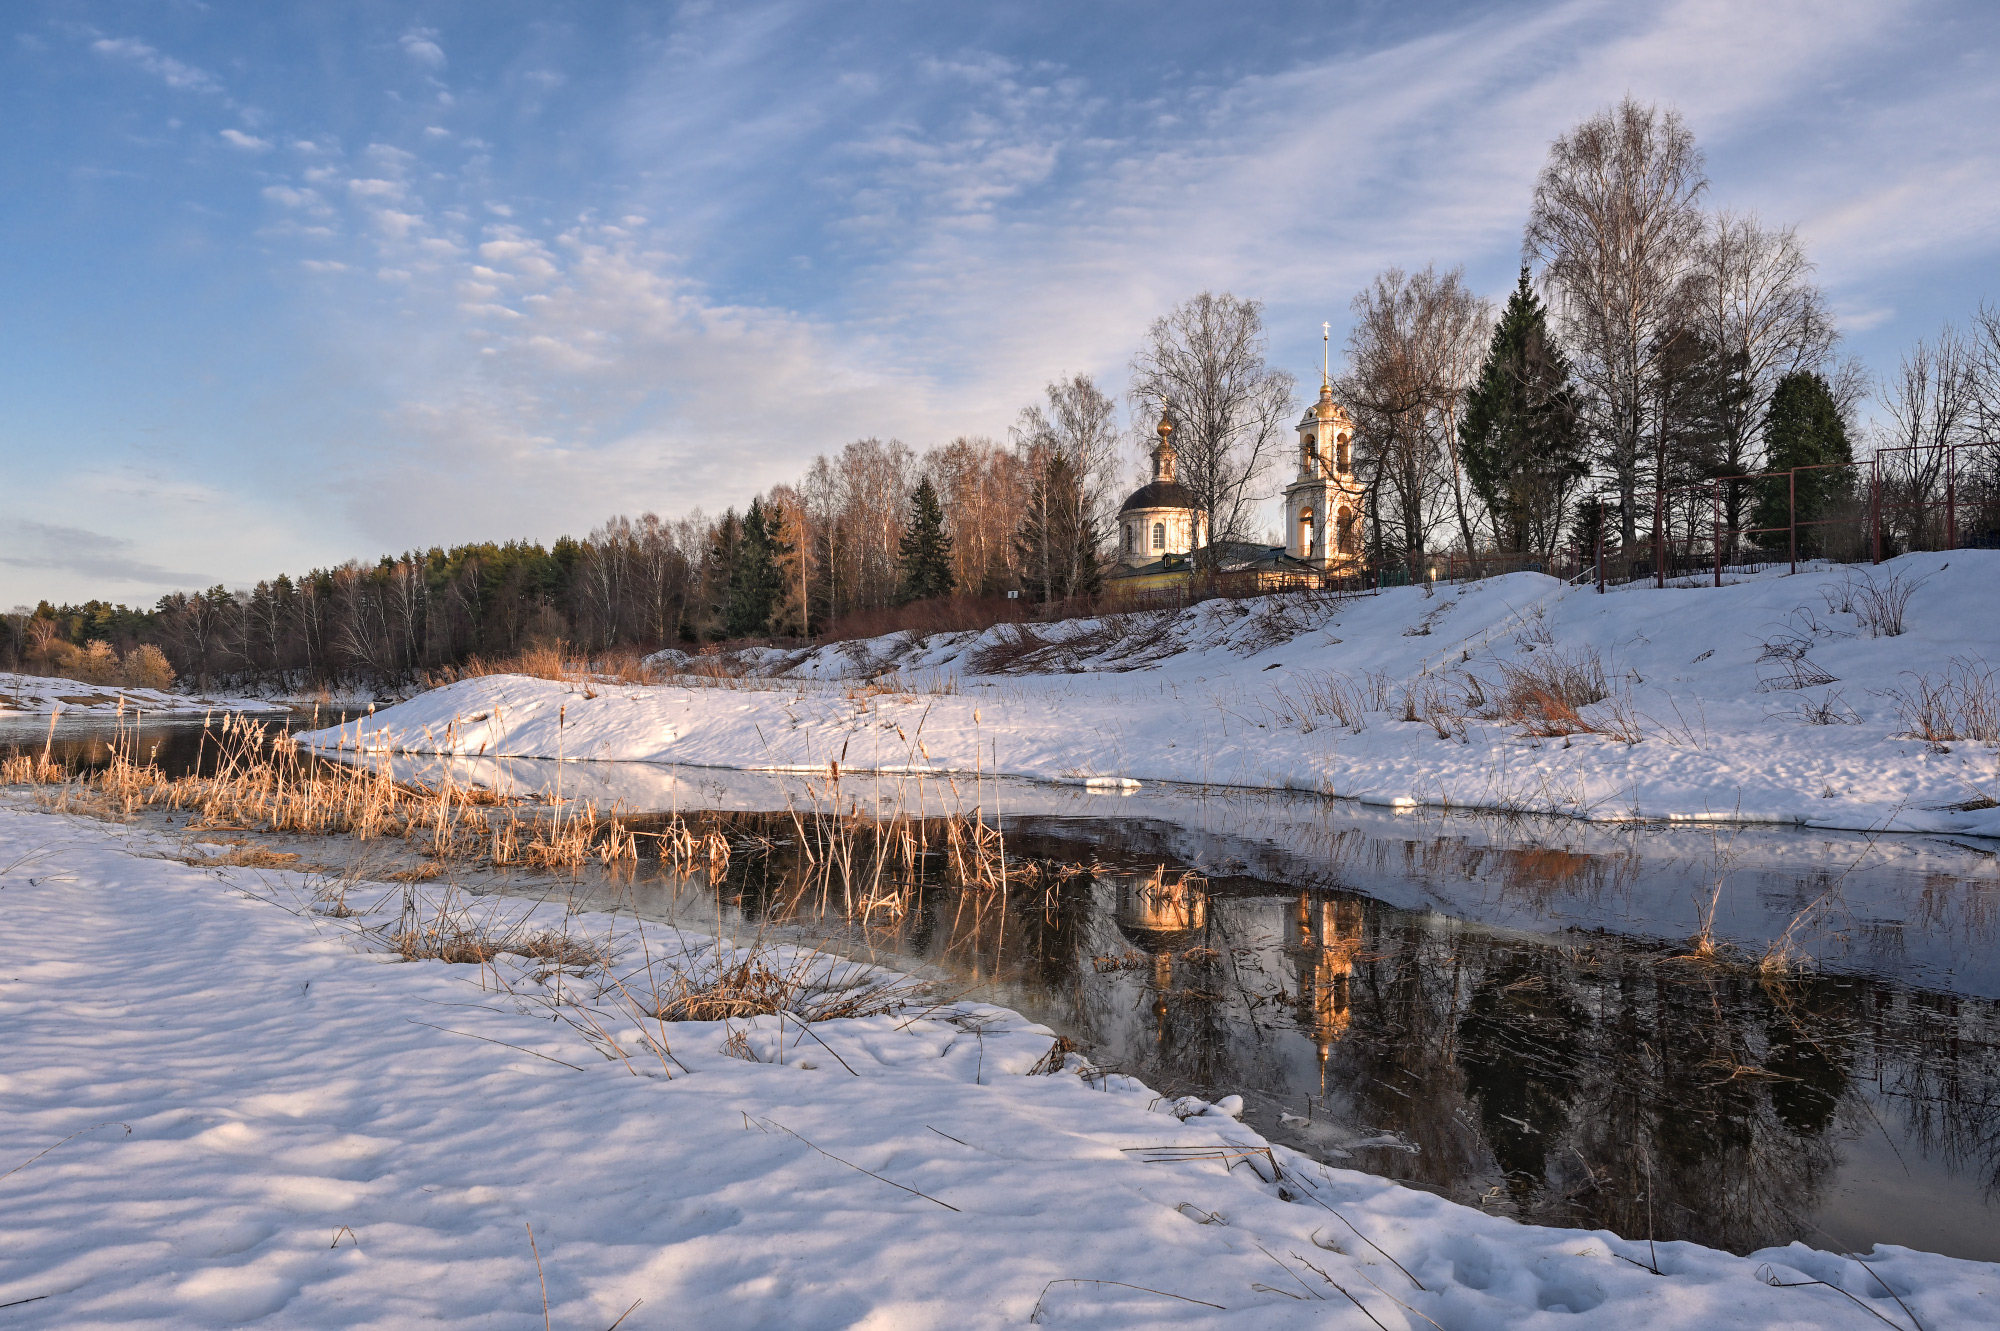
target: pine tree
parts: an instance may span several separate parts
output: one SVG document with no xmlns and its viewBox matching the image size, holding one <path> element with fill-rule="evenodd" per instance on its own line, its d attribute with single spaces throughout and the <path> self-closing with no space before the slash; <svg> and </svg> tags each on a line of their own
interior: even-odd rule
<svg viewBox="0 0 2000 1331">
<path fill-rule="evenodd" d="M 1589 468 L 1569 363 L 1547 328 L 1547 312 L 1530 287 L 1528 270 L 1524 268 L 1497 327 L 1478 383 L 1469 398 L 1459 433 L 1468 480 L 1494 517 L 1497 539 L 1504 548 L 1518 552 L 1547 551 L 1556 543 L 1571 490 Z"/>
<path fill-rule="evenodd" d="M 1800 371 L 1789 374 L 1778 383 L 1763 423 L 1767 472 L 1784 472 L 1806 467 L 1827 469 L 1799 472 L 1796 477 L 1796 517 L 1800 557 L 1816 556 L 1825 547 L 1824 527 L 1802 525 L 1822 523 L 1837 506 L 1853 498 L 1853 473 L 1849 468 L 1831 465 L 1853 462 L 1851 446 L 1839 407 L 1826 381 L 1817 372 Z M 1759 500 L 1751 524 L 1759 529 L 1758 542 L 1773 550 L 1788 547 L 1793 510 L 1792 481 L 1783 478 L 1758 482 Z"/>
<path fill-rule="evenodd" d="M 910 514 L 905 533 L 899 543 L 901 577 L 900 600 L 906 602 L 950 595 L 955 585 L 951 538 L 944 528 L 943 512 L 935 489 L 927 477 L 920 482 L 910 500 Z"/>
</svg>

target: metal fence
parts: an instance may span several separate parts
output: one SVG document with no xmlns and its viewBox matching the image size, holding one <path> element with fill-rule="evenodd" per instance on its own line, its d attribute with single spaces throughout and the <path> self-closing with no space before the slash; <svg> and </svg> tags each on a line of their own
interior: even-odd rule
<svg viewBox="0 0 2000 1331">
<path fill-rule="evenodd" d="M 1598 535 L 1590 561 L 1598 588 L 1629 582 L 1722 585 L 1725 577 L 1783 566 L 1795 573 L 1801 560 L 1872 564 L 1905 552 L 2000 547 L 2000 441 L 1985 441 L 1947 446 L 1881 449 L 1868 461 L 1793 468 L 1785 471 L 1710 478 L 1635 496 L 1633 525 L 1650 529 L 1626 545 L 1612 529 L 1621 515 L 1611 499 L 1598 500 L 1595 529 Z"/>
</svg>

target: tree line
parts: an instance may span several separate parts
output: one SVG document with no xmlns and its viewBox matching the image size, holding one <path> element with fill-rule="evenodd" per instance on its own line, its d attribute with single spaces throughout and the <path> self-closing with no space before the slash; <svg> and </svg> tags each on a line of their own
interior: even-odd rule
<svg viewBox="0 0 2000 1331">
<path fill-rule="evenodd" d="M 1335 392 L 1355 418 L 1354 468 L 1367 493 L 1367 553 L 1375 569 L 1420 571 L 1442 553 L 1541 556 L 1596 543 L 1642 547 L 1657 520 L 1687 533 L 1721 524 L 1735 545 L 1769 544 L 1794 505 L 1810 520 L 1857 503 L 1852 469 L 1858 442 L 1884 450 L 1891 550 L 1933 542 L 1950 447 L 2000 434 L 2000 310 L 1983 305 L 1968 326 L 1919 342 L 1879 384 L 1839 349 L 1841 334 L 1796 230 L 1710 204 L 1701 150 L 1678 113 L 1628 99 L 1582 121 L 1552 144 L 1527 206 L 1519 281 L 1500 307 L 1470 288 L 1461 267 L 1386 268 L 1357 293 Z M 920 453 L 898 440 L 856 439 L 735 511 L 612 518 L 580 539 L 434 547 L 231 589 L 171 593 L 147 611 L 97 601 L 9 614 L 0 655 L 8 664 L 102 678 L 301 679 L 395 683 L 560 640 L 587 654 L 747 638 L 800 639 L 882 628 L 898 605 L 1005 597 L 1064 604 L 1098 593 L 1113 550 L 1116 507 L 1163 414 L 1172 426 L 1179 473 L 1209 537 L 1195 561 L 1212 570 L 1232 544 L 1258 540 L 1268 501 L 1289 477 L 1298 397 L 1294 376 L 1269 364 L 1261 303 L 1204 291 L 1152 322 L 1131 364 L 1124 409 L 1084 373 L 1057 380 L 1019 413 L 1006 441 L 967 435 Z M 2000 498 L 1991 449 L 1955 481 L 1990 509 Z M 1808 466 L 1796 495 L 1735 477 Z M 1857 408 L 1872 395 L 1878 419 L 1864 441 Z"/>
</svg>

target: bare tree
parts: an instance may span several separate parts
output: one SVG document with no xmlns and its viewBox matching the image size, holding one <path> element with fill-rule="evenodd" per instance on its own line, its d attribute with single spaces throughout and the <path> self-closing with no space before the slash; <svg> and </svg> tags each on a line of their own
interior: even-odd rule
<svg viewBox="0 0 2000 1331">
<path fill-rule="evenodd" d="M 1739 215 L 1725 210 L 1713 218 L 1696 255 L 1691 325 L 1720 372 L 1732 380 L 1729 390 L 1717 395 L 1716 466 L 1729 475 L 1743 475 L 1759 469 L 1759 428 L 1779 380 L 1798 370 L 1821 370 L 1830 360 L 1839 337 L 1834 318 L 1812 276 L 1813 269 L 1792 228 L 1766 229 L 1754 215 Z M 1744 485 L 1727 485 L 1722 494 L 1725 528 L 1733 532 L 1743 527 L 1743 507 L 1749 492 Z"/>
<path fill-rule="evenodd" d="M 921 467 L 939 492 L 952 536 L 955 585 L 973 594 L 995 594 L 1018 586 L 1019 570 L 1013 538 L 1025 510 L 1027 468 L 1019 455 L 988 438 L 962 436 L 925 454 Z"/>
<path fill-rule="evenodd" d="M 1425 561 L 1441 525 L 1454 521 L 1466 550 L 1475 547 L 1475 519 L 1458 457 L 1458 425 L 1466 399 L 1477 379 L 1491 322 L 1491 307 L 1465 287 L 1461 270 L 1440 274 L 1431 265 L 1413 276 L 1395 268 L 1384 271 L 1351 302 L 1357 320 L 1349 335 L 1340 393 L 1356 414 L 1358 459 L 1371 485 L 1378 559 L 1394 547 L 1416 571 Z"/>
<path fill-rule="evenodd" d="M 1136 416 L 1144 416 L 1166 402 L 1178 426 L 1174 434 L 1179 481 L 1190 491 L 1210 541 L 1196 556 L 1203 568 L 1214 569 L 1218 542 L 1249 539 L 1263 479 L 1288 442 L 1295 381 L 1289 373 L 1266 365 L 1261 303 L 1203 291 L 1153 323 L 1145 346 L 1133 363 L 1132 394 Z"/>
<path fill-rule="evenodd" d="M 1982 440 L 2000 440 L 2000 306 L 1983 303 L 1974 317 L 1972 336 L 1975 383 L 1975 427 Z"/>
<path fill-rule="evenodd" d="M 1978 416 L 1979 377 L 1976 350 L 1955 327 L 1945 324 L 1934 342 L 1918 341 L 1883 387 L 1880 398 L 1888 421 L 1877 433 L 1877 448 L 1899 450 L 1878 458 L 1892 532 L 1915 548 L 1932 548 L 1936 539 L 1933 510 L 1940 504 L 1939 487 L 1951 446 L 1974 441 Z"/>
<path fill-rule="evenodd" d="M 1038 553 L 1040 585 L 1073 588 L 1093 583 L 1087 564 L 1094 568 L 1099 559 L 1098 539 L 1111 523 L 1108 506 L 1116 481 L 1119 433 L 1115 423 L 1116 407 L 1087 374 L 1079 373 L 1046 385 L 1046 408 L 1040 403 L 1023 408 L 1011 433 L 1031 490 L 1026 507 L 1044 515 L 1038 527 L 1045 539 Z M 1045 544 L 1048 532 L 1068 532 L 1072 538 L 1060 542 L 1064 570 L 1050 568 L 1054 552 Z M 1050 489 L 1051 477 L 1061 478 L 1055 489 Z"/>
<path fill-rule="evenodd" d="M 1604 463 L 1615 476 L 1622 503 L 1622 536 L 1631 543 L 1635 529 L 1634 501 L 1642 453 L 1646 408 L 1657 374 L 1656 362 L 1688 315 L 1690 278 L 1705 229 L 1700 203 L 1707 186 L 1700 150 L 1677 112 L 1640 105 L 1629 97 L 1615 107 L 1591 117 L 1554 142 L 1536 187 L 1524 241 L 1524 255 L 1539 261 L 1588 394 L 1587 411 Z"/>
</svg>

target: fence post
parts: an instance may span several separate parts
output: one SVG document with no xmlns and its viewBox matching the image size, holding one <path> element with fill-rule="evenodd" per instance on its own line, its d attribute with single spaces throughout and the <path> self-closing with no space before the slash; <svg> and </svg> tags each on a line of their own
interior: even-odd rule
<svg viewBox="0 0 2000 1331">
<path fill-rule="evenodd" d="M 1882 554 L 1881 529 L 1881 507 L 1880 457 L 1878 452 L 1871 460 L 1871 493 L 1870 504 L 1871 546 L 1872 564 L 1880 565 Z"/>
<path fill-rule="evenodd" d="M 1664 568 L 1663 491 L 1656 486 L 1654 509 L 1654 538 L 1653 547 L 1656 588 L 1665 588 Z"/>
<path fill-rule="evenodd" d="M 1788 473 L 1788 539 L 1790 562 L 1790 572 L 1795 575 L 1797 571 L 1796 512 L 1796 467 Z"/>
<path fill-rule="evenodd" d="M 1714 586 L 1718 588 L 1722 585 L 1722 570 L 1723 564 L 1719 501 L 1719 481 L 1711 483 L 1712 511 L 1712 520 L 1715 570 L 1714 575 Z"/>
<path fill-rule="evenodd" d="M 1597 591 L 1600 595 L 1605 593 L 1604 546 L 1604 502 L 1600 499 L 1597 503 L 1598 511 L 1595 535 L 1595 564 Z"/>
<path fill-rule="evenodd" d="M 1955 494 L 1955 458 L 1957 446 L 1947 446 L 1947 550 L 1956 549 Z"/>
</svg>

